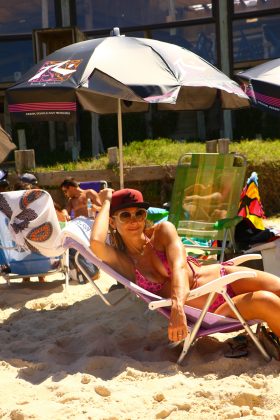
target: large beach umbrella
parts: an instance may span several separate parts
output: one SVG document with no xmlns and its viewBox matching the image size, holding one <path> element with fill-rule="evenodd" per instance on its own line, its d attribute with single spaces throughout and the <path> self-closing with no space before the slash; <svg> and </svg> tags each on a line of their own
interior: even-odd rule
<svg viewBox="0 0 280 420">
<path fill-rule="evenodd" d="M 280 109 L 280 57 L 279 59 L 275 59 L 254 67 L 242 72 L 239 72 L 237 76 L 240 78 L 243 83 L 244 89 L 254 107 L 279 115 Z"/>
<path fill-rule="evenodd" d="M 200 57 L 188 50 L 176 45 L 149 39 L 119 36 L 89 40 L 67 46 L 51 54 L 32 68 L 12 87 L 7 90 L 8 107 L 13 121 L 55 120 L 74 121 L 79 103 L 85 110 L 102 114 L 118 113 L 118 134 L 120 165 L 120 184 L 123 185 L 122 135 L 121 112 L 146 111 L 150 103 L 157 103 L 158 109 L 187 110 L 202 110 L 210 108 L 218 97 L 223 109 L 234 109 L 249 106 L 249 100 L 238 84 Z"/>
<path fill-rule="evenodd" d="M 7 132 L 0 126 L 0 163 L 4 161 L 7 157 L 9 153 L 15 149 L 16 149 L 17 146 L 13 143 L 11 138 Z"/>
</svg>

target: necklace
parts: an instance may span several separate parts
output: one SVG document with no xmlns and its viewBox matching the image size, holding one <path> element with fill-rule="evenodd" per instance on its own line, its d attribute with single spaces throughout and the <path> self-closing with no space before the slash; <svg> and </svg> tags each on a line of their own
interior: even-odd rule
<svg viewBox="0 0 280 420">
<path fill-rule="evenodd" d="M 146 247 L 149 242 L 145 234 L 145 242 L 142 246 L 140 250 L 133 246 L 132 247 L 136 251 L 132 254 L 127 248 L 127 251 L 130 257 L 133 261 L 135 263 L 139 262 L 138 261 L 137 255 L 142 257 L 144 255 Z"/>
</svg>

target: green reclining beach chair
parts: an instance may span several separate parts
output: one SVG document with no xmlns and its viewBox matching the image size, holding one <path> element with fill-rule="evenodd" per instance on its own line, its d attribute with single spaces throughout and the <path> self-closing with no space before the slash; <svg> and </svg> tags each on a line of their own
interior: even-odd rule
<svg viewBox="0 0 280 420">
<path fill-rule="evenodd" d="M 234 250 L 234 229 L 236 225 L 242 218 L 237 215 L 240 195 L 244 182 L 247 162 L 245 158 L 238 154 L 198 153 L 187 153 L 180 158 L 177 166 L 171 201 L 171 206 L 168 220 L 174 224 L 185 245 L 192 250 L 195 248 L 203 251 L 203 254 L 217 254 L 220 261 L 224 261 L 226 246 Z M 219 246 L 213 246 L 218 242 Z"/>
</svg>

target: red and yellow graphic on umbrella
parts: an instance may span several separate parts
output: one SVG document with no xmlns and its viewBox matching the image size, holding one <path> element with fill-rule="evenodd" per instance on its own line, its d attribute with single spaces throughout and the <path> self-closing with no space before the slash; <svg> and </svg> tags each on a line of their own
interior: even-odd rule
<svg viewBox="0 0 280 420">
<path fill-rule="evenodd" d="M 33 77 L 28 80 L 29 83 L 37 83 L 62 82 L 69 79 L 76 71 L 82 60 L 78 60 L 53 61 L 46 61 L 44 64 Z"/>
</svg>

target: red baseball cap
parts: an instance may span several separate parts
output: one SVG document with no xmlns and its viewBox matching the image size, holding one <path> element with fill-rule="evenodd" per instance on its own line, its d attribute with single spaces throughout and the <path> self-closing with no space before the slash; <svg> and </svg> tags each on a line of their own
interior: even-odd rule
<svg viewBox="0 0 280 420">
<path fill-rule="evenodd" d="M 133 189 L 122 189 L 115 191 L 112 195 L 112 197 L 110 209 L 110 214 L 112 214 L 116 211 L 122 209 L 130 207 L 136 207 L 148 209 L 151 205 L 147 202 L 144 202 L 142 193 L 140 191 Z"/>
</svg>

